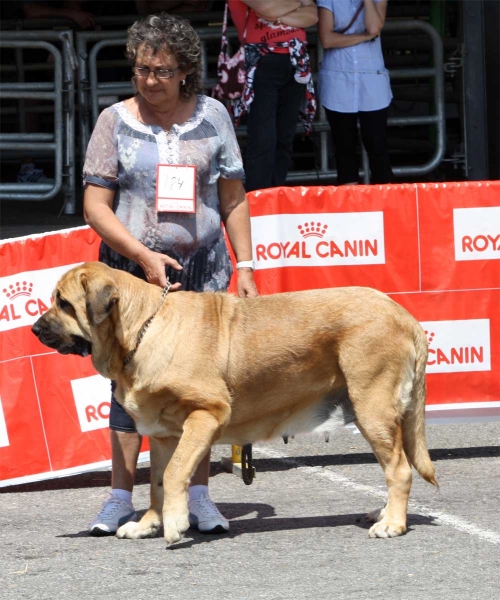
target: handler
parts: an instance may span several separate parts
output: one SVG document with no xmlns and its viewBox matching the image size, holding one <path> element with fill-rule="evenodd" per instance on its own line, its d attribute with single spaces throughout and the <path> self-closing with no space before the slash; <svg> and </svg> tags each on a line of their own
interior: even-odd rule
<svg viewBox="0 0 500 600">
<path fill-rule="evenodd" d="M 227 290 L 232 273 L 232 267 L 221 225 L 223 221 L 237 259 L 238 293 L 241 297 L 258 295 L 253 276 L 249 209 L 242 182 L 244 172 L 239 148 L 231 121 L 226 109 L 220 102 L 201 94 L 201 54 L 199 37 L 187 20 L 163 13 L 139 20 L 128 30 L 127 55 L 133 66 L 135 95 L 104 110 L 98 120 L 88 146 L 84 168 L 84 215 L 86 221 L 102 239 L 99 260 L 110 266 L 127 271 L 151 283 L 164 287 L 168 277 L 173 284 L 172 289 L 201 292 Z M 134 479 L 141 442 L 133 421 L 112 395 L 110 418 L 110 432 L 112 451 L 112 491 L 96 518 L 90 523 L 90 535 L 113 535 L 123 523 L 136 518 L 132 497 Z M 189 491 L 190 524 L 205 533 L 222 533 L 229 531 L 229 524 L 209 498 L 208 489 L 210 454 L 206 455 L 194 474 Z"/>
</svg>

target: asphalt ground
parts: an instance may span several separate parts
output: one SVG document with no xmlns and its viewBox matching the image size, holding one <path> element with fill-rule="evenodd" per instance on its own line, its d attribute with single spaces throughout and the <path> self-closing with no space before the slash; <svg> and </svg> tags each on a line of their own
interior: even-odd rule
<svg viewBox="0 0 500 600">
<path fill-rule="evenodd" d="M 225 600 L 282 599 L 422 599 L 485 600 L 499 597 L 500 581 L 500 424 L 496 423 L 427 425 L 428 440 L 441 488 L 437 490 L 415 475 L 409 509 L 407 535 L 389 540 L 369 539 L 366 512 L 384 505 L 385 485 L 381 471 L 363 437 L 349 429 L 342 429 L 326 443 L 318 436 L 296 438 L 285 446 L 282 441 L 253 446 L 257 478 L 251 486 L 222 469 L 219 458 L 230 454 L 229 446 L 216 447 L 212 455 L 211 495 L 231 523 L 229 535 L 206 536 L 189 529 L 184 540 L 167 549 L 163 538 L 132 541 L 112 537 L 94 538 L 87 535 L 87 526 L 110 487 L 109 470 L 0 489 L 1 564 L 0 571 L 0 595 L 3 600 L 153 598 Z M 147 509 L 149 499 L 149 467 L 140 465 L 134 497 L 137 510 Z"/>
</svg>

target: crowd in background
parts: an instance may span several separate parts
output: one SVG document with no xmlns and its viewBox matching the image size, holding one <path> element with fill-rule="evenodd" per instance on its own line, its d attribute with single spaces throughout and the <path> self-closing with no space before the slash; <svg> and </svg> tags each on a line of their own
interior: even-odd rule
<svg viewBox="0 0 500 600">
<path fill-rule="evenodd" d="M 384 66 L 379 34 L 384 22 L 387 0 L 230 0 L 228 4 L 232 20 L 247 51 L 247 90 L 245 99 L 233 103 L 232 110 L 238 124 L 242 116 L 249 132 L 244 142 L 245 184 L 247 191 L 285 184 L 292 157 L 297 120 L 302 119 L 306 133 L 310 133 L 317 103 L 307 46 L 307 28 L 317 24 L 319 36 L 325 52 L 316 87 L 330 124 L 338 174 L 337 184 L 353 184 L 358 182 L 358 119 L 363 143 L 367 151 L 373 183 L 386 183 L 392 181 L 386 135 L 388 108 L 392 97 L 388 74 Z M 99 17 L 142 16 L 164 11 L 196 19 L 195 26 L 207 11 L 222 11 L 226 3 L 222 0 L 133 0 L 98 2 L 91 0 L 44 1 L 26 0 L 16 4 L 16 13 L 10 16 L 27 19 L 64 19 L 70 21 L 76 30 L 100 29 Z M 33 157 L 25 157 L 22 162 L 17 181 L 37 183 L 50 181 L 36 165 Z M 37 130 L 36 116 L 30 116 L 29 120 Z M 360 63 L 370 65 L 363 73 L 359 67 Z M 349 25 L 349 31 L 340 31 L 340 25 Z M 262 31 L 266 31 L 267 39 L 263 43 Z M 107 53 L 116 53 L 116 49 L 108 49 Z"/>
</svg>

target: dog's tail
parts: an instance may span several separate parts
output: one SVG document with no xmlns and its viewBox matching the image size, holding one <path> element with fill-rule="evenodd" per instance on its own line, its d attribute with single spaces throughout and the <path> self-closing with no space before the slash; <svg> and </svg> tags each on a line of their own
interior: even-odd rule
<svg viewBox="0 0 500 600">
<path fill-rule="evenodd" d="M 403 444 L 405 452 L 409 461 L 415 468 L 423 479 L 438 487 L 440 487 L 435 477 L 435 469 L 429 454 L 426 441 L 425 426 L 425 410 L 426 388 L 425 371 L 428 352 L 428 345 L 426 336 L 418 323 L 414 333 L 414 341 L 416 353 L 415 370 L 410 402 L 403 416 Z"/>
</svg>

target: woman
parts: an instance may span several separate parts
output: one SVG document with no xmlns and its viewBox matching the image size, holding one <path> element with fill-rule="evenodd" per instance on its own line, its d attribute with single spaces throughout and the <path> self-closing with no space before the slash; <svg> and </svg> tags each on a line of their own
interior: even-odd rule
<svg viewBox="0 0 500 600">
<path fill-rule="evenodd" d="M 245 44 L 245 58 L 247 74 L 247 86 L 243 98 L 234 103 L 233 110 L 237 123 L 243 114 L 248 113 L 247 126 L 247 144 L 245 168 L 245 187 L 247 191 L 285 185 L 292 154 L 292 147 L 301 106 L 305 103 L 304 114 L 306 131 L 310 130 L 315 111 L 315 102 L 305 28 L 316 24 L 318 19 L 316 6 L 313 0 L 229 0 L 229 8 L 241 42 Z"/>
<path fill-rule="evenodd" d="M 100 260 L 113 267 L 125 270 L 149 282 L 164 287 L 169 277 L 174 289 L 198 291 L 219 291 L 227 288 L 233 270 L 221 226 L 223 221 L 237 259 L 239 296 L 257 296 L 257 290 L 253 278 L 249 210 L 242 183 L 243 171 L 241 157 L 231 121 L 226 109 L 220 102 L 199 94 L 201 87 L 201 63 L 200 40 L 190 24 L 182 18 L 163 13 L 145 18 L 132 25 L 128 32 L 127 55 L 133 65 L 135 96 L 108 108 L 100 115 L 88 147 L 84 169 L 84 214 L 86 221 L 101 237 Z M 92 535 L 112 535 L 122 523 L 136 518 L 132 500 L 134 478 L 141 440 L 130 417 L 112 397 L 110 428 L 112 451 L 112 493 L 89 527 Z M 192 478 L 189 493 L 190 522 L 202 532 L 226 532 L 230 527 L 208 496 L 209 455 L 207 455 Z"/>
<path fill-rule="evenodd" d="M 331 130 L 338 171 L 337 185 L 358 184 L 357 135 L 357 123 L 359 119 L 362 142 L 368 154 L 372 184 L 390 183 L 393 178 L 387 146 L 387 124 L 388 110 L 392 97 L 388 72 L 385 68 L 379 36 L 386 19 L 387 0 L 318 0 L 319 14 L 319 37 L 325 51 L 318 79 L 320 100 L 326 111 Z"/>
</svg>

